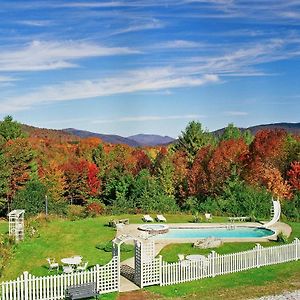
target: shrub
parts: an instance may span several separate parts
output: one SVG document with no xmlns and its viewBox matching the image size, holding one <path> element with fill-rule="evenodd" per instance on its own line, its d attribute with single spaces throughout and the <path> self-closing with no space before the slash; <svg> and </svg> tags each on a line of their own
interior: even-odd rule
<svg viewBox="0 0 300 300">
<path fill-rule="evenodd" d="M 92 202 L 86 206 L 86 213 L 88 216 L 95 217 L 95 216 L 104 214 L 105 210 L 105 209 L 104 205 L 99 202 Z"/>
<path fill-rule="evenodd" d="M 86 215 L 85 211 L 85 207 L 78 205 L 69 205 L 68 207 L 67 216 L 70 220 L 75 221 L 73 220 L 78 220 L 84 218 Z"/>
<path fill-rule="evenodd" d="M 111 242 L 101 243 L 96 245 L 96 248 L 100 250 L 102 250 L 106 252 L 112 252 L 112 242 L 110 241 Z M 122 252 L 130 252 L 134 250 L 134 246 L 132 245 L 126 244 L 122 244 L 120 250 Z"/>
<path fill-rule="evenodd" d="M 283 243 L 287 244 L 285 243 L 288 243 L 288 238 L 287 236 L 282 233 L 284 232 L 279 232 L 279 234 L 277 236 L 277 242 Z"/>
</svg>

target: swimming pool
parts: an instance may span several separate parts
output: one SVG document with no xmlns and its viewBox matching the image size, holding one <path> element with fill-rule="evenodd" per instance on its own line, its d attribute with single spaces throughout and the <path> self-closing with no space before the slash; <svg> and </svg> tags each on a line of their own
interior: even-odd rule
<svg viewBox="0 0 300 300">
<path fill-rule="evenodd" d="M 197 238 L 199 239 L 211 237 L 230 239 L 239 239 L 264 238 L 269 237 L 275 234 L 275 232 L 269 229 L 264 228 L 240 226 L 234 227 L 229 227 L 223 226 L 225 227 L 195 227 L 191 228 L 187 227 L 170 227 L 168 233 L 159 234 L 154 236 L 154 239 L 190 239 Z"/>
</svg>

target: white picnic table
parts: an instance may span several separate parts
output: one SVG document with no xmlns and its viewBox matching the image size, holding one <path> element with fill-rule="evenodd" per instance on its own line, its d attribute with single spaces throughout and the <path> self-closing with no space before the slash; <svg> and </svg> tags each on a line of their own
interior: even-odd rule
<svg viewBox="0 0 300 300">
<path fill-rule="evenodd" d="M 206 256 L 197 254 L 193 254 L 195 255 L 187 255 L 186 258 L 187 260 L 192 261 L 204 261 L 206 260 Z"/>
<path fill-rule="evenodd" d="M 61 259 L 61 261 L 63 264 L 70 265 L 78 265 L 80 264 L 82 260 L 81 257 L 68 257 L 70 258 L 65 258 Z"/>
</svg>

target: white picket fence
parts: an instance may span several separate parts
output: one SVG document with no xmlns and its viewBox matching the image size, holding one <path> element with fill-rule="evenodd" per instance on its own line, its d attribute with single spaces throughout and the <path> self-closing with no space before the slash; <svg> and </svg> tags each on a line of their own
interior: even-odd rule
<svg viewBox="0 0 300 300">
<path fill-rule="evenodd" d="M 55 275 L 40 277 L 36 277 L 25 271 L 17 280 L 4 282 L 1 284 L 2 288 L 1 292 L 2 300 L 56 300 L 65 299 L 65 292 L 67 287 L 69 286 L 86 283 L 95 282 L 97 290 L 100 294 L 108 293 L 118 291 L 119 287 L 118 266 L 118 257 L 115 256 L 109 263 L 103 266 L 97 265 L 90 270 L 86 271 L 67 274 Z"/>
<path fill-rule="evenodd" d="M 223 255 L 219 255 L 213 251 L 202 261 L 185 261 L 173 263 L 163 262 L 161 256 L 154 258 L 150 261 L 141 261 L 141 263 L 136 271 L 140 276 L 140 287 L 157 284 L 163 286 L 226 274 L 238 272 L 254 268 L 270 265 L 293 261 L 300 259 L 300 239 L 296 239 L 290 244 L 263 248 L 259 243 L 253 250 Z M 68 274 L 56 275 L 41 277 L 36 277 L 25 272 L 17 280 L 4 282 L 1 285 L 1 300 L 59 300 L 64 299 L 65 291 L 68 286 L 92 282 L 96 283 L 97 291 L 101 294 L 118 291 L 120 287 L 120 275 L 119 256 L 114 256 L 112 260 L 105 266 L 96 265 L 93 269 L 87 271 Z"/>
<path fill-rule="evenodd" d="M 254 268 L 260 268 L 258 267 L 293 261 L 300 259 L 300 243 L 299 239 L 295 239 L 293 243 L 284 245 L 263 248 L 260 244 L 255 245 L 257 246 L 252 250 L 223 255 L 219 255 L 213 251 L 204 261 L 184 261 L 173 263 L 162 262 L 161 271 L 161 278 L 160 285 L 162 286 L 175 284 L 220 275 L 238 272 Z"/>
</svg>

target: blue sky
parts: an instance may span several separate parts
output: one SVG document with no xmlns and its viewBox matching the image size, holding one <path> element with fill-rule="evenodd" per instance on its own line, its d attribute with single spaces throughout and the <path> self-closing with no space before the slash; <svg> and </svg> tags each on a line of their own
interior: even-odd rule
<svg viewBox="0 0 300 300">
<path fill-rule="evenodd" d="M 0 7 L 0 118 L 10 113 L 18 121 L 39 127 L 56 128 L 71 127 L 105 133 L 119 134 L 125 136 L 140 133 L 154 133 L 176 137 L 190 120 L 198 120 L 210 131 L 226 126 L 230 121 L 242 127 L 271 122 L 300 122 L 300 4 L 299 0 L 149 0 L 55 1 L 51 0 L 33 1 L 1 0 Z"/>
</svg>

